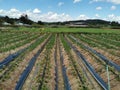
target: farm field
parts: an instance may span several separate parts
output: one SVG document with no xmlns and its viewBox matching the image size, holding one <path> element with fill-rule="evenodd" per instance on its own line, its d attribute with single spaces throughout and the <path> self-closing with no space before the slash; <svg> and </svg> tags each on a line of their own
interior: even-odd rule
<svg viewBox="0 0 120 90">
<path fill-rule="evenodd" d="M 0 32 L 0 90 L 119 90 L 120 86 L 120 30 L 110 30 L 98 29 L 86 28 L 88 29 L 82 28 L 45 28 L 39 29 L 31 28 L 33 29 L 27 28 L 16 28 L 18 29 L 2 30 Z"/>
</svg>

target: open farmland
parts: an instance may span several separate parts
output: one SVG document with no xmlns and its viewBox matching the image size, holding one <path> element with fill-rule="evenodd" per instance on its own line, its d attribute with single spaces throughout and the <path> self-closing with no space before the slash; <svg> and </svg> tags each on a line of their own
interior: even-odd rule
<svg viewBox="0 0 120 90">
<path fill-rule="evenodd" d="M 0 33 L 0 90 L 109 90 L 109 88 L 112 90 L 119 90 L 120 86 L 120 31 L 118 30 L 91 29 L 79 28 L 54 28 L 40 29 L 36 29 L 34 28 L 30 30 L 26 28 L 22 29 L 23 28 L 19 28 L 19 30 L 1 30 Z"/>
</svg>

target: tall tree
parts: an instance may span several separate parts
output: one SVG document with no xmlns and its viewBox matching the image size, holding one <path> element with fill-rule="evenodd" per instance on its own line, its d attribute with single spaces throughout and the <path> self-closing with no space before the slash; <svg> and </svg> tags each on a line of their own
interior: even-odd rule
<svg viewBox="0 0 120 90">
<path fill-rule="evenodd" d="M 22 23 L 27 24 L 31 24 L 29 25 L 33 24 L 33 21 L 29 19 L 27 14 L 23 14 L 23 16 L 22 14 L 20 18 L 19 18 Z"/>
<path fill-rule="evenodd" d="M 14 21 L 10 18 L 7 16 L 5 16 L 4 21 L 11 24 L 14 24 Z"/>
</svg>

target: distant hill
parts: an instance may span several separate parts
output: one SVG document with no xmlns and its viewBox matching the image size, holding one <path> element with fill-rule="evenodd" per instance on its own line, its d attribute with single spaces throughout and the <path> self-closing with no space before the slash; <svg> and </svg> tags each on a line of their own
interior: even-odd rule
<svg viewBox="0 0 120 90">
<path fill-rule="evenodd" d="M 120 28 L 120 24 L 118 22 L 112 21 L 112 22 L 99 19 L 95 19 L 81 20 L 68 21 L 62 22 L 43 22 L 41 21 L 35 22 L 29 19 L 27 15 L 21 15 L 21 17 L 19 19 L 15 18 L 9 18 L 8 16 L 2 17 L 4 16 L 0 16 L 0 25 L 6 24 L 7 25 L 42 25 L 42 26 L 46 25 L 56 27 L 61 26 L 76 27 L 109 27 L 116 28 Z"/>
<path fill-rule="evenodd" d="M 112 21 L 112 22 L 99 19 L 90 19 L 86 20 L 79 20 L 69 21 L 61 22 L 57 22 L 47 23 L 50 25 L 66 25 L 70 27 L 111 27 L 120 28 L 120 24 L 118 22 Z"/>
</svg>

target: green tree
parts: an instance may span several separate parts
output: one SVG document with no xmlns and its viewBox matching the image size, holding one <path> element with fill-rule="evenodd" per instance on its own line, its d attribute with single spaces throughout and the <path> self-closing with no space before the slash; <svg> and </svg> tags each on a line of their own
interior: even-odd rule
<svg viewBox="0 0 120 90">
<path fill-rule="evenodd" d="M 40 21 L 38 21 L 37 24 L 42 25 L 44 25 L 44 22 Z"/>
<path fill-rule="evenodd" d="M 120 24 L 118 22 L 112 21 L 111 24 L 111 26 L 120 26 Z"/>
<path fill-rule="evenodd" d="M 4 19 L 5 22 L 12 24 L 14 24 L 14 21 L 10 18 L 7 16 L 5 16 Z"/>
<path fill-rule="evenodd" d="M 29 19 L 27 14 L 23 15 L 21 15 L 21 17 L 19 19 L 22 23 L 27 24 L 31 24 L 29 25 L 33 24 L 33 21 Z"/>
</svg>

